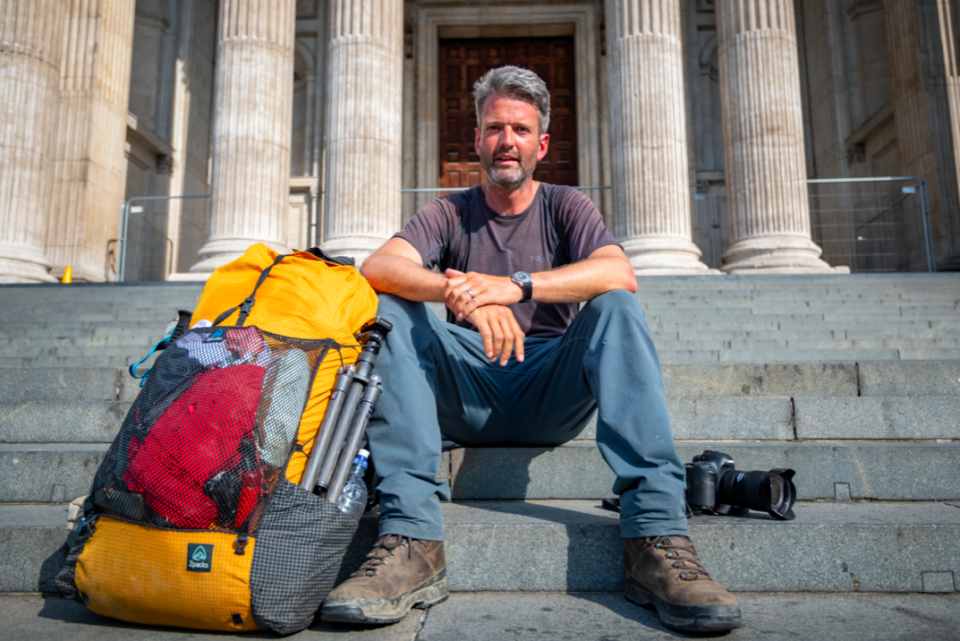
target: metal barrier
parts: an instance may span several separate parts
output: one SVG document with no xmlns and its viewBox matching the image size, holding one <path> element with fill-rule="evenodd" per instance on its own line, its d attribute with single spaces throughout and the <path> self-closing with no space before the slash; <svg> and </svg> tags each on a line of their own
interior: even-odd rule
<svg viewBox="0 0 960 641">
<path fill-rule="evenodd" d="M 193 211 L 181 206 L 179 212 L 171 213 L 169 207 L 171 201 L 209 199 L 210 195 L 185 195 L 181 196 L 156 196 L 131 198 L 123 202 L 119 239 L 119 254 L 118 281 L 124 282 L 128 274 L 134 273 L 136 281 L 165 280 L 169 274 L 176 271 L 178 258 L 186 251 L 194 260 L 200 247 L 187 247 L 181 242 L 173 242 L 168 233 L 170 217 L 176 217 L 179 221 L 179 238 L 197 238 L 202 245 L 203 234 L 183 234 L 182 227 L 202 227 L 196 224 L 196 219 L 206 220 L 206 202 L 202 206 L 201 210 Z"/>
<path fill-rule="evenodd" d="M 853 273 L 910 272 L 923 271 L 936 272 L 936 268 L 926 180 L 912 177 L 870 177 L 838 179 L 810 179 L 808 183 L 812 240 L 823 249 L 823 259 L 832 266 L 849 266 Z M 701 184 L 691 185 L 695 200 L 703 192 L 706 203 L 694 202 L 694 241 L 703 250 L 705 263 L 715 268 L 721 267 L 720 257 L 729 245 L 725 183 Z"/>
<path fill-rule="evenodd" d="M 926 180 L 912 177 L 874 177 L 864 178 L 808 180 L 812 238 L 823 250 L 823 259 L 833 266 L 847 265 L 855 273 L 922 271 L 936 272 L 936 266 Z M 137 280 L 165 280 L 168 275 L 192 264 L 203 242 L 207 205 L 169 212 L 169 201 L 208 199 L 209 195 L 177 196 L 135 197 L 124 202 L 120 229 L 118 280 L 123 281 L 133 272 Z M 725 185 L 721 182 L 691 184 L 693 242 L 701 249 L 703 262 L 715 268 L 722 267 L 721 257 L 729 244 Z M 413 196 L 415 201 L 403 203 L 404 224 L 426 201 L 416 195 L 452 193 L 469 189 L 465 187 L 402 189 L 400 193 Z M 175 216 L 179 221 L 178 243 L 168 236 L 169 219 Z M 593 185 L 573 187 L 579 190 L 608 190 L 610 186 Z M 164 207 L 151 207 L 162 202 Z"/>
</svg>

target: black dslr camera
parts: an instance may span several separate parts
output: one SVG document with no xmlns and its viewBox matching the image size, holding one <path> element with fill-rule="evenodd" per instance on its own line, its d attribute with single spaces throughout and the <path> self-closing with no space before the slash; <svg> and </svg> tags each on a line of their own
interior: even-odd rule
<svg viewBox="0 0 960 641">
<path fill-rule="evenodd" d="M 707 450 L 693 458 L 693 462 L 685 464 L 687 489 L 686 496 L 688 505 L 694 513 L 726 515 L 741 515 L 751 510 L 764 511 L 779 520 L 791 520 L 795 518 L 792 508 L 796 500 L 796 489 L 792 480 L 796 472 L 791 469 L 776 469 L 768 471 L 736 471 L 734 461 L 728 454 Z"/>
</svg>

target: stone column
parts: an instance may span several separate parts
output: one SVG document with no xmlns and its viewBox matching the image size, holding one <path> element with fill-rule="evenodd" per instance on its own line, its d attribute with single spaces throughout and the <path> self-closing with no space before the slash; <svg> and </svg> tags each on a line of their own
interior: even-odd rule
<svg viewBox="0 0 960 641">
<path fill-rule="evenodd" d="M 799 71 L 798 48 L 793 0 L 726 0 L 716 3 L 727 201 L 731 245 L 722 256 L 724 271 L 730 273 L 830 273 L 833 269 L 820 259 L 821 250 L 811 239 Z"/>
<path fill-rule="evenodd" d="M 637 275 L 706 273 L 709 268 L 699 260 L 701 253 L 691 240 L 691 217 L 680 6 L 678 0 L 606 0 L 611 115 L 611 134 L 614 182 L 614 233 L 621 242 Z"/>
<path fill-rule="evenodd" d="M 323 248 L 331 254 L 353 256 L 360 263 L 401 227 L 401 177 L 403 46 L 403 0 L 337 0 L 331 3 L 330 22 L 328 116 L 326 158 L 327 165 Z"/>
<path fill-rule="evenodd" d="M 66 0 L 57 7 L 66 15 L 61 48 L 59 117 L 55 150 L 53 190 L 48 237 L 48 255 L 54 264 L 54 274 L 60 275 L 67 264 L 72 266 L 74 280 L 96 281 L 113 280 L 116 276 L 117 243 L 121 208 L 125 187 L 125 153 L 135 0 Z"/>
<path fill-rule="evenodd" d="M 49 274 L 50 263 L 45 254 L 47 218 L 50 200 L 52 147 L 59 95 L 60 42 L 63 24 L 63 13 L 58 0 L 0 0 L 0 134 L 0 283 L 55 282 Z"/>
<path fill-rule="evenodd" d="M 280 252 L 286 252 L 286 224 L 289 213 L 290 157 L 293 81 L 293 55 L 295 42 L 296 0 L 220 0 L 214 92 L 215 98 L 212 148 L 211 213 L 206 242 L 199 252 L 200 261 L 189 270 L 201 276 L 238 257 L 252 244 L 263 243 Z"/>
</svg>

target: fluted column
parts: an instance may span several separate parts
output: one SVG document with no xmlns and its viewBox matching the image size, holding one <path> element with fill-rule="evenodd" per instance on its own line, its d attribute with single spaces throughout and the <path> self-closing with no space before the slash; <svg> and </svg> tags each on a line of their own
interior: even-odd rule
<svg viewBox="0 0 960 641">
<path fill-rule="evenodd" d="M 821 250 L 811 239 L 799 73 L 798 48 L 793 0 L 726 0 L 716 4 L 727 202 L 730 246 L 723 255 L 723 270 L 729 273 L 813 273 L 834 271 L 820 259 Z"/>
<path fill-rule="evenodd" d="M 0 283 L 55 282 L 49 274 L 50 263 L 45 255 L 47 216 L 50 200 L 52 147 L 59 94 L 59 57 L 63 17 L 59 0 L 0 0 Z"/>
<path fill-rule="evenodd" d="M 403 0 L 331 0 L 331 41 L 329 47 L 329 75 L 327 145 L 327 168 L 323 249 L 333 254 L 354 256 L 360 263 L 401 227 L 401 177 L 403 45 Z"/>
<path fill-rule="evenodd" d="M 691 241 L 691 216 L 687 148 L 680 5 L 676 0 L 606 0 L 611 115 L 611 135 L 614 181 L 614 233 L 621 242 L 637 275 L 703 273 L 709 270 L 699 259 L 702 253 Z"/>
<path fill-rule="evenodd" d="M 289 210 L 290 155 L 293 87 L 293 55 L 295 42 L 296 0 L 220 0 L 214 95 L 215 99 L 212 150 L 212 184 L 211 213 L 206 242 L 199 252 L 200 261 L 189 271 L 200 274 L 208 273 L 241 255 L 251 244 L 264 243 L 280 252 L 289 251 L 285 244 L 285 223 Z"/>
<path fill-rule="evenodd" d="M 71 264 L 74 280 L 98 281 L 111 280 L 116 276 L 116 254 L 121 205 L 125 189 L 125 151 L 135 6 L 135 0 L 63 0 L 56 9 L 66 14 L 61 47 L 59 116 L 54 157 L 53 193 L 49 220 L 47 253 L 54 265 L 54 274 L 60 275 L 66 265 Z"/>
</svg>

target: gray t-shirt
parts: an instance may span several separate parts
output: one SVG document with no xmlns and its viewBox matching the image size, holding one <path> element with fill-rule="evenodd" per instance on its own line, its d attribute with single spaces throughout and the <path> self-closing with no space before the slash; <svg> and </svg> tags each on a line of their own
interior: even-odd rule
<svg viewBox="0 0 960 641">
<path fill-rule="evenodd" d="M 422 208 L 396 237 L 404 238 L 416 248 L 428 269 L 438 266 L 442 270 L 451 268 L 466 272 L 472 271 L 497 276 L 509 276 L 518 271 L 536 272 L 549 270 L 582 260 L 601 247 L 618 243 L 606 227 L 599 211 L 588 197 L 573 188 L 541 183 L 536 197 L 528 209 L 516 215 L 499 215 L 488 206 L 480 187 L 439 198 Z M 553 337 L 563 335 L 580 307 L 575 303 L 552 304 L 529 301 L 510 306 L 522 330 L 530 337 Z M 457 325 L 475 329 L 472 323 L 465 319 Z M 448 309 L 448 322 L 456 321 Z"/>
</svg>

